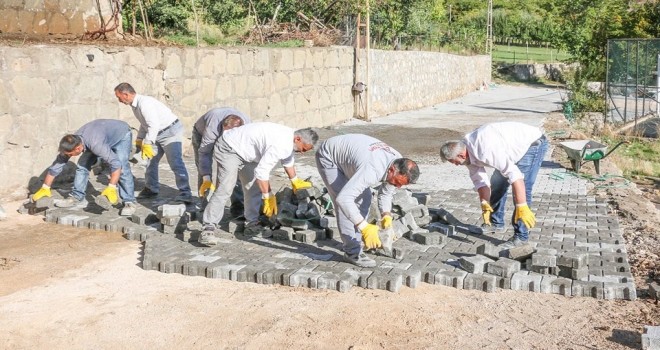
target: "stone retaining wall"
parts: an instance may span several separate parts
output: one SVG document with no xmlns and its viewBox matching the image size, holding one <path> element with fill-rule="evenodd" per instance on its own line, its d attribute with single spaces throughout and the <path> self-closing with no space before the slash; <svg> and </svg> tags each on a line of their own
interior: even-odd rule
<svg viewBox="0 0 660 350">
<path fill-rule="evenodd" d="M 0 187 L 0 197 L 25 197 L 27 183 L 33 176 L 39 176 L 54 159 L 59 139 L 92 119 L 111 118 L 125 120 L 134 127 L 138 126 L 130 108 L 117 102 L 112 89 L 120 82 L 130 82 L 139 93 L 154 96 L 168 105 L 190 130 L 195 120 L 210 108 L 218 106 L 233 106 L 251 116 L 253 120 L 279 122 L 296 128 L 329 126 L 348 120 L 353 116 L 353 49 L 349 47 L 279 49 L 269 48 L 213 48 L 50 46 L 41 45 L 30 47 L 0 47 L 0 141 L 0 172 L 4 175 Z M 487 57 L 463 57 L 438 53 L 374 51 L 371 90 L 373 105 L 371 117 L 431 105 L 463 94 L 490 80 L 490 68 Z"/>
<path fill-rule="evenodd" d="M 35 1 L 17 0 L 0 1 L 0 33 L 5 33 L 35 35 L 54 34 L 78 36 L 101 29 L 101 19 L 98 12 L 103 13 L 104 21 L 110 26 L 113 9 L 117 5 L 108 0 L 102 1 L 87 0 L 79 1 L 55 0 Z"/>
</svg>

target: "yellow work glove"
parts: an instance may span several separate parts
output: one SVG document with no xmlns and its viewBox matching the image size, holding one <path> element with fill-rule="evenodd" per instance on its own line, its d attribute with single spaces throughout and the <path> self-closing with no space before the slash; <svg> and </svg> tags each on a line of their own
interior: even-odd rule
<svg viewBox="0 0 660 350">
<path fill-rule="evenodd" d="M 203 182 L 200 187 L 199 190 L 199 196 L 202 197 L 206 196 L 206 194 L 208 190 L 213 191 L 217 188 L 215 186 L 211 181 L 209 176 L 208 175 L 203 177 Z"/>
<path fill-rule="evenodd" d="M 104 190 L 101 194 L 101 195 L 106 197 L 110 203 L 114 205 L 118 202 L 118 194 L 116 185 L 110 184 L 104 189 Z"/>
<path fill-rule="evenodd" d="M 486 200 L 482 200 L 481 202 L 482 216 L 484 224 L 491 226 L 491 224 L 490 217 L 493 211 L 493 210 L 490 204 Z"/>
<path fill-rule="evenodd" d="M 50 186 L 44 184 L 37 192 L 32 195 L 32 201 L 36 201 L 44 197 L 51 197 L 51 191 Z"/>
<path fill-rule="evenodd" d="M 312 183 L 301 179 L 297 177 L 295 177 L 291 179 L 292 188 L 295 193 L 297 190 L 310 188 L 312 187 Z"/>
<path fill-rule="evenodd" d="M 366 224 L 366 222 L 362 222 L 364 223 L 358 226 L 362 234 L 363 241 L 366 249 L 373 249 L 380 248 L 382 245 L 381 241 L 379 237 L 379 229 L 377 225 L 370 224 Z"/>
<path fill-rule="evenodd" d="M 143 144 L 142 147 L 142 159 L 149 159 L 153 158 L 155 154 L 153 149 L 153 145 L 149 144 Z"/>
<path fill-rule="evenodd" d="M 534 227 L 536 222 L 534 213 L 531 210 L 526 203 L 522 204 L 517 204 L 515 210 L 514 219 L 514 223 L 517 223 L 520 219 L 524 224 L 529 229 Z"/>
<path fill-rule="evenodd" d="M 277 214 L 277 203 L 276 198 L 272 193 L 268 193 L 266 194 L 262 194 L 263 208 L 263 212 L 265 216 L 269 218 Z"/>
<path fill-rule="evenodd" d="M 381 220 L 381 226 L 383 229 L 387 229 L 391 227 L 393 219 L 391 215 L 384 215 Z"/>
</svg>

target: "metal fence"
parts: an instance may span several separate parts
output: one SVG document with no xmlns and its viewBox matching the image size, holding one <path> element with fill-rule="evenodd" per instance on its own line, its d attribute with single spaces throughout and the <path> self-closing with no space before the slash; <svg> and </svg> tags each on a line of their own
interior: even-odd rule
<svg viewBox="0 0 660 350">
<path fill-rule="evenodd" d="M 660 39 L 613 39 L 608 41 L 607 62 L 606 95 L 608 111 L 608 121 L 615 124 L 625 124 L 638 121 L 642 118 L 652 116 L 658 116 L 660 111 L 658 100 L 660 85 L 658 78 L 660 66 Z"/>
</svg>

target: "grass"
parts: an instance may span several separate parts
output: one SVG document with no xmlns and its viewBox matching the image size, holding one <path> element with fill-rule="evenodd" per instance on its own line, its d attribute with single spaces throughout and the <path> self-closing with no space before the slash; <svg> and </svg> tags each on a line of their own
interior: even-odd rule
<svg viewBox="0 0 660 350">
<path fill-rule="evenodd" d="M 565 52 L 553 48 L 535 47 L 516 46 L 498 45 L 494 45 L 492 55 L 493 62 L 500 62 L 516 64 L 547 63 L 551 63 L 564 61 L 571 57 Z"/>
<path fill-rule="evenodd" d="M 623 136 L 616 136 L 610 135 L 603 137 L 603 141 L 610 149 L 623 140 L 627 140 L 631 143 L 620 146 L 617 150 L 612 153 L 612 158 L 614 162 L 623 172 L 624 176 L 628 178 L 638 176 L 658 176 L 660 173 L 660 142 L 657 140 Z"/>
</svg>

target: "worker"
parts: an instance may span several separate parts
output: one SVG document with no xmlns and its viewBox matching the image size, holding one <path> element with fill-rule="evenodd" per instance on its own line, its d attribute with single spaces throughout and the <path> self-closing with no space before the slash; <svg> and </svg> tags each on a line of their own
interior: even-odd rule
<svg viewBox="0 0 660 350">
<path fill-rule="evenodd" d="M 166 155 L 169 166 L 174 173 L 176 185 L 180 194 L 174 199 L 187 204 L 192 202 L 192 194 L 189 183 L 189 176 L 183 160 L 182 144 L 184 128 L 181 122 L 166 105 L 152 97 L 137 94 L 132 86 L 128 83 L 121 83 L 115 87 L 115 94 L 119 102 L 131 106 L 135 116 L 140 123 L 140 127 L 136 139 L 136 147 L 141 150 L 142 158 L 148 160 L 145 176 L 145 188 L 139 193 L 138 198 L 153 198 L 158 196 L 160 187 L 159 181 L 158 166 L 162 156 Z"/>
<path fill-rule="evenodd" d="M 344 260 L 360 267 L 375 267 L 377 262 L 363 252 L 362 241 L 365 249 L 375 249 L 381 247 L 378 225 L 368 223 L 366 219 L 372 200 L 371 187 L 379 185 L 378 194 L 378 207 L 381 213 L 381 226 L 384 230 L 392 226 L 392 197 L 397 188 L 416 182 L 420 173 L 417 164 L 410 159 L 402 158 L 400 153 L 378 139 L 363 134 L 347 134 L 330 138 L 321 143 L 316 154 L 316 165 L 334 204 L 340 234 L 343 244 Z"/>
<path fill-rule="evenodd" d="M 465 165 L 469 170 L 470 177 L 478 193 L 481 204 L 484 233 L 505 233 L 507 229 L 504 222 L 505 207 L 509 185 L 512 189 L 515 208 L 512 220 L 514 235 L 501 247 L 509 248 L 526 244 L 529 236 L 529 230 L 535 226 L 536 217 L 529 207 L 532 203 L 532 189 L 542 162 L 548 147 L 548 140 L 539 128 L 516 122 L 498 122 L 484 125 L 469 133 L 461 140 L 447 142 L 441 147 L 440 154 L 442 160 L 458 165 Z M 488 177 L 485 167 L 495 168 L 492 177 Z"/>
<path fill-rule="evenodd" d="M 105 119 L 97 119 L 86 124 L 73 134 L 64 135 L 59 144 L 59 154 L 49 168 L 41 188 L 32 195 L 32 200 L 36 201 L 44 197 L 51 197 L 51 186 L 55 177 L 59 175 L 65 165 L 71 157 L 79 156 L 73 186 L 73 190 L 68 198 L 54 201 L 54 205 L 61 208 L 82 209 L 88 206 L 88 202 L 85 197 L 90 170 L 99 158 L 109 165 L 111 173 L 108 185 L 97 199 L 97 203 L 106 209 L 118 203 L 120 198 L 123 202 L 123 207 L 119 214 L 123 216 L 130 216 L 135 212 L 134 179 L 128 161 L 132 148 L 132 133 L 129 125 L 124 121 Z"/>
<path fill-rule="evenodd" d="M 217 245 L 218 239 L 214 234 L 216 227 L 222 219 L 224 212 L 224 206 L 238 178 L 244 191 L 246 230 L 258 224 L 260 201 L 261 196 L 264 215 L 269 218 L 277 214 L 277 203 L 272 191 L 269 180 L 270 173 L 276 163 L 280 162 L 290 180 L 294 191 L 311 187 L 311 183 L 298 178 L 294 166 L 294 152 L 303 153 L 311 150 L 319 139 L 316 132 L 309 128 L 295 130 L 283 125 L 267 122 L 249 124 L 226 131 L 215 145 L 214 156 L 217 166 L 217 181 L 218 187 L 211 197 L 208 204 L 203 213 L 203 229 L 197 242 L 203 245 Z"/>
<path fill-rule="evenodd" d="M 236 109 L 229 107 L 222 108 L 213 108 L 200 117 L 194 125 L 192 133 L 192 143 L 195 160 L 195 164 L 198 170 L 198 182 L 199 196 L 202 200 L 202 210 L 207 204 L 205 199 L 208 191 L 215 191 L 215 187 L 211 179 L 212 174 L 213 150 L 216 142 L 220 138 L 224 131 L 250 123 L 250 118 L 246 115 Z M 233 218 L 243 214 L 243 191 L 238 180 L 231 196 L 231 201 L 230 212 Z"/>
</svg>

